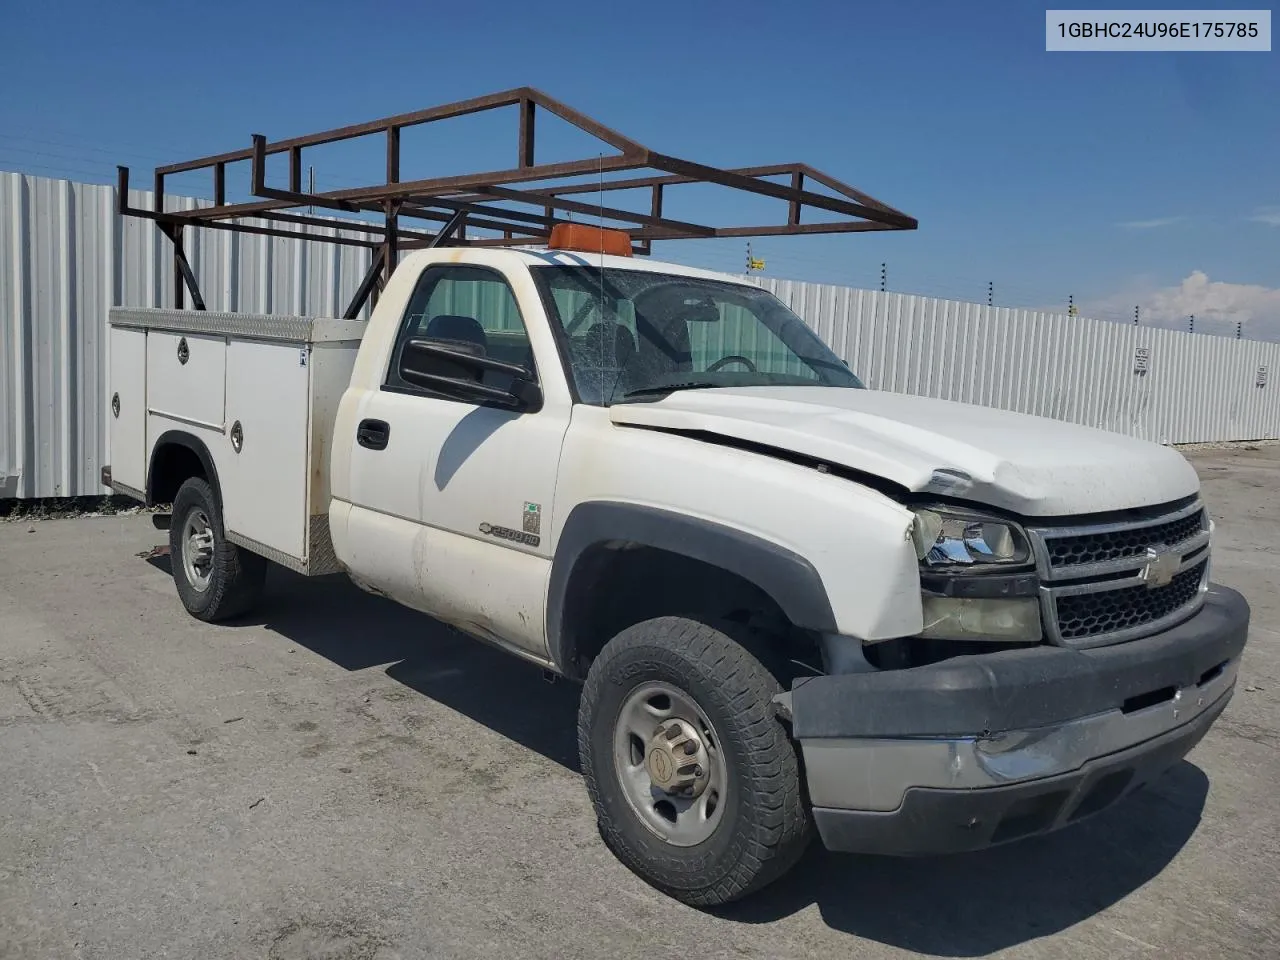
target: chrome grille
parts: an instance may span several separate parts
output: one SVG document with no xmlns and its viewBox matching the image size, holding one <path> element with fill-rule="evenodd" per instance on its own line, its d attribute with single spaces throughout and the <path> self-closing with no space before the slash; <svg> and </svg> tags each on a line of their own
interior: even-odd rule
<svg viewBox="0 0 1280 960">
<path fill-rule="evenodd" d="M 1207 560 L 1176 575 L 1166 587 L 1149 588 L 1145 585 L 1060 597 L 1056 602 L 1058 631 L 1065 643 L 1129 629 L 1163 619 L 1195 599 L 1207 565 Z"/>
<path fill-rule="evenodd" d="M 1049 565 L 1058 568 L 1082 565 L 1146 555 L 1146 549 L 1154 543 L 1161 543 L 1173 547 L 1196 537 L 1203 530 L 1203 509 L 1197 509 L 1194 513 L 1178 519 L 1148 527 L 1131 528 L 1054 538 L 1047 542 Z"/>
<path fill-rule="evenodd" d="M 1137 520 L 1067 527 L 1028 528 L 1041 580 L 1042 616 L 1048 640 L 1062 646 L 1088 647 L 1121 642 L 1158 632 L 1186 619 L 1200 607 L 1209 580 L 1209 522 L 1202 505 L 1197 502 L 1165 514 Z"/>
</svg>

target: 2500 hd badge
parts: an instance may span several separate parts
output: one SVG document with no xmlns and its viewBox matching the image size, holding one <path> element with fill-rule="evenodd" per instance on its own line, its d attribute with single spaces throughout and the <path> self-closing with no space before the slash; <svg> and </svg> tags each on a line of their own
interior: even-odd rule
<svg viewBox="0 0 1280 960">
<path fill-rule="evenodd" d="M 479 531 L 484 535 L 536 547 L 540 544 L 540 536 L 523 532 L 497 525 L 493 525 L 483 521 L 479 526 Z"/>
</svg>

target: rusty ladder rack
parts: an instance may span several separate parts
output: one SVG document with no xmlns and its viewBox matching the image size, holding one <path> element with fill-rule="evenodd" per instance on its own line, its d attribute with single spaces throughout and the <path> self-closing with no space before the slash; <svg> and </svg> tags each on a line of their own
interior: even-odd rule
<svg viewBox="0 0 1280 960">
<path fill-rule="evenodd" d="M 916 229 L 917 220 L 801 162 L 725 170 L 658 153 L 533 88 L 525 87 L 275 142 L 255 134 L 249 148 L 157 167 L 154 176 L 154 202 L 151 211 L 129 206 L 129 167 L 118 166 L 117 212 L 153 220 L 173 244 L 175 307 L 184 307 L 184 287 L 198 311 L 206 307 L 184 249 L 183 234 L 187 226 L 367 247 L 371 250 L 371 264 L 344 315 L 354 319 L 370 296 L 376 299 L 403 251 L 445 245 L 482 246 L 532 246 L 546 243 L 552 228 L 566 220 L 557 214 L 586 214 L 617 222 L 632 237 L 636 254 L 650 254 L 653 240 L 792 235 Z M 518 107 L 518 164 L 514 168 L 408 181 L 401 181 L 401 130 L 410 127 L 506 107 Z M 787 219 L 774 224 L 713 226 L 670 218 L 663 213 L 665 187 L 702 182 L 786 201 Z M 316 193 L 302 190 L 302 149 L 373 135 L 386 136 L 385 183 Z M 584 160 L 539 164 L 535 162 L 535 118 L 540 108 L 596 138 L 613 152 Z M 213 205 L 188 211 L 164 211 L 165 177 L 200 170 L 213 171 Z M 648 190 L 648 210 L 637 211 L 574 200 L 574 195 L 622 190 Z M 252 202 L 226 203 L 226 165 L 250 160 Z M 267 157 L 287 153 L 290 179 L 287 190 L 266 185 Z M 800 222 L 805 207 L 840 214 L 845 220 Z M 324 218 L 286 211 L 300 207 L 319 207 L 349 216 Z M 322 235 L 288 227 L 328 227 L 362 236 Z M 402 218 L 438 224 L 434 232 L 401 227 Z M 605 175 L 638 170 L 655 171 L 644 176 L 605 180 Z M 351 216 L 380 212 L 382 224 Z M 808 181 L 826 188 L 830 194 L 807 190 Z"/>
</svg>

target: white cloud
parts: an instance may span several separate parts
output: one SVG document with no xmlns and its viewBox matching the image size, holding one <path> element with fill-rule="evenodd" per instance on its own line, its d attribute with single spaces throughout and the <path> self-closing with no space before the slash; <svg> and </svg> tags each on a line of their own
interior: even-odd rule
<svg viewBox="0 0 1280 960">
<path fill-rule="evenodd" d="M 1128 221 L 1117 224 L 1121 228 L 1133 230 L 1141 230 L 1154 229 L 1172 225 L 1180 222 L 1185 219 L 1182 215 L 1145 220 Z"/>
<path fill-rule="evenodd" d="M 1212 280 L 1202 271 L 1196 270 L 1174 286 L 1158 287 L 1137 284 L 1124 292 L 1081 303 L 1080 312 L 1082 316 L 1125 321 L 1131 319 L 1135 304 L 1140 307 L 1140 322 L 1145 325 L 1186 330 L 1189 315 L 1196 317 L 1196 332 L 1217 333 L 1234 336 L 1235 323 L 1243 323 L 1245 336 L 1255 339 L 1280 340 L 1280 289 L 1254 284 L 1240 284 Z"/>
<path fill-rule="evenodd" d="M 1249 218 L 1252 221 L 1265 224 L 1271 226 L 1280 227 L 1280 206 L 1263 206 L 1257 208 Z"/>
</svg>

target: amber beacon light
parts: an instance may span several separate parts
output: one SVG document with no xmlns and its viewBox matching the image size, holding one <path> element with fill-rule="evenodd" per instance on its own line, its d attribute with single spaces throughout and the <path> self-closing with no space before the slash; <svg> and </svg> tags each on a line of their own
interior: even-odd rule
<svg viewBox="0 0 1280 960">
<path fill-rule="evenodd" d="M 632 256 L 631 237 L 624 231 L 604 228 L 591 225 L 575 223 L 561 223 L 552 228 L 548 243 L 549 249 L 606 254 L 621 256 Z"/>
</svg>

